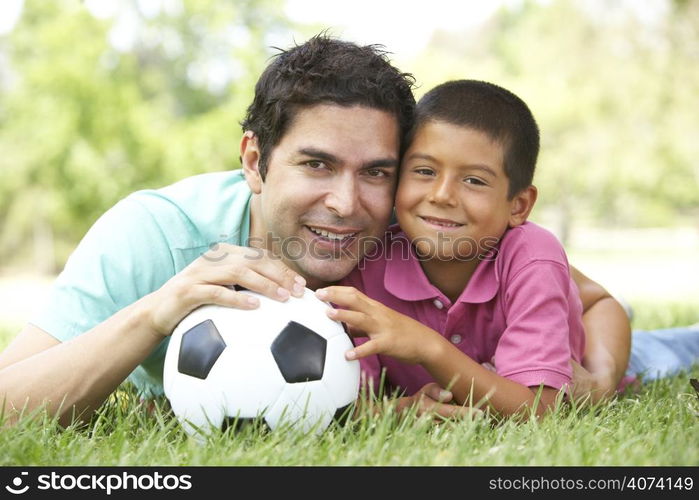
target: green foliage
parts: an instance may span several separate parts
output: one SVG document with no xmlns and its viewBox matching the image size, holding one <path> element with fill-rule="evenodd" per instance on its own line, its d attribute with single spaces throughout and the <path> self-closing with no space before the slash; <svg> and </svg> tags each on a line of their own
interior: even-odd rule
<svg viewBox="0 0 699 500">
<path fill-rule="evenodd" d="M 688 381 L 690 377 L 699 378 L 698 364 L 691 372 L 644 385 L 639 392 L 630 392 L 609 403 L 593 408 L 562 406 L 540 421 L 518 422 L 510 420 L 495 423 L 484 420 L 433 423 L 427 419 L 408 415 L 401 418 L 388 407 L 380 416 L 363 415 L 357 420 L 346 425 L 334 424 L 319 437 L 287 429 L 266 432 L 262 426 L 248 426 L 236 431 L 217 434 L 201 443 L 187 436 L 172 415 L 164 398 L 155 401 L 155 410 L 150 414 L 145 405 L 139 403 L 132 386 L 125 384 L 113 394 L 87 426 L 62 429 L 42 411 L 12 427 L 0 428 L 0 465 L 415 465 L 696 465 L 699 461 L 699 402 Z M 634 326 L 641 328 L 680 326 L 699 321 L 697 303 L 633 303 L 637 316 Z M 13 328 L 0 328 L 0 350 L 14 333 Z"/>
<path fill-rule="evenodd" d="M 685 222 L 699 213 L 699 173 L 696 160 L 699 150 L 693 131 L 699 128 L 699 51 L 699 4 L 695 2 L 666 3 L 667 11 L 642 21 L 623 3 L 593 3 L 562 0 L 555 2 L 524 2 L 502 10 L 487 24 L 476 31 L 437 34 L 412 69 L 419 78 L 422 92 L 447 79 L 468 78 L 489 80 L 513 90 L 529 104 L 542 130 L 542 150 L 535 182 L 541 190 L 536 212 L 554 213 L 567 225 L 574 221 L 641 226 L 669 225 L 684 217 Z"/>
<path fill-rule="evenodd" d="M 95 18 L 80 1 L 53 2 L 27 0 L 19 23 L 0 45 L 11 63 L 0 96 L 0 245 L 0 261 L 21 260 L 28 243 L 35 242 L 34 258 L 50 270 L 61 265 L 68 253 L 99 215 L 132 190 L 162 186 L 189 175 L 238 167 L 239 122 L 252 96 L 255 81 L 271 53 L 267 38 L 288 27 L 276 0 L 252 0 L 236 2 L 183 1 L 180 9 L 163 10 L 155 14 L 139 10 L 137 2 L 123 2 L 116 16 L 106 20 Z M 130 31 L 119 28 L 126 22 L 133 23 Z"/>
<path fill-rule="evenodd" d="M 0 465 L 254 465 L 270 466 L 309 465 L 696 465 L 699 461 L 699 404 L 687 378 L 699 376 L 698 368 L 692 372 L 645 385 L 640 392 L 626 395 L 610 403 L 593 408 L 562 406 L 540 421 L 516 422 L 510 419 L 496 424 L 483 419 L 433 423 L 427 417 L 399 416 L 387 405 L 381 415 L 363 415 L 357 420 L 345 425 L 334 424 L 320 436 L 282 428 L 268 433 L 262 426 L 247 426 L 236 432 L 217 433 L 202 443 L 186 435 L 169 411 L 165 399 L 158 400 L 154 412 L 149 414 L 144 405 L 135 402 L 133 391 L 128 386 L 117 392 L 86 427 L 62 429 L 40 412 L 32 419 L 26 418 L 16 426 L 0 430 Z"/>
</svg>

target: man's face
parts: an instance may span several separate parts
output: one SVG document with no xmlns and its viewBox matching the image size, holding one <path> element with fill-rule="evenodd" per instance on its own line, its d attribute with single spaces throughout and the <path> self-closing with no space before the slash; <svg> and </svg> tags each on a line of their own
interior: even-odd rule
<svg viewBox="0 0 699 500">
<path fill-rule="evenodd" d="M 395 116 L 387 112 L 361 106 L 344 107 L 330 104 L 320 104 L 300 110 L 279 143 L 271 152 L 265 181 L 259 184 L 258 191 L 253 186 L 252 224 L 251 237 L 263 239 L 265 247 L 283 257 L 287 264 L 306 278 L 309 287 L 314 288 L 341 279 L 349 273 L 366 251 L 367 240 L 382 236 L 389 221 L 392 209 L 399 161 L 399 127 Z"/>
</svg>

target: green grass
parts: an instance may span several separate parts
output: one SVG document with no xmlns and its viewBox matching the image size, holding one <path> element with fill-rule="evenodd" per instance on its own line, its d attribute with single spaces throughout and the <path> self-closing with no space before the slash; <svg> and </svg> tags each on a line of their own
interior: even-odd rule
<svg viewBox="0 0 699 500">
<path fill-rule="evenodd" d="M 639 392 L 626 394 L 609 403 L 591 409 L 565 405 L 541 420 L 492 422 L 486 420 L 433 422 L 425 418 L 401 417 L 387 410 L 380 416 L 365 416 L 347 425 L 334 424 L 319 436 L 286 429 L 270 432 L 254 427 L 218 434 L 201 443 L 187 436 L 167 411 L 164 400 L 158 401 L 161 406 L 151 415 L 136 401 L 127 385 L 114 394 L 87 427 L 62 429 L 42 414 L 0 431 L 0 465 L 699 465 L 699 400 L 688 382 L 690 377 L 699 378 L 699 365 L 690 372 L 644 385 Z M 699 306 L 687 303 L 659 304 L 633 304 L 636 312 L 635 328 L 654 328 L 689 324 L 699 321 Z M 0 330 L 0 338 L 4 346 L 13 329 Z"/>
</svg>

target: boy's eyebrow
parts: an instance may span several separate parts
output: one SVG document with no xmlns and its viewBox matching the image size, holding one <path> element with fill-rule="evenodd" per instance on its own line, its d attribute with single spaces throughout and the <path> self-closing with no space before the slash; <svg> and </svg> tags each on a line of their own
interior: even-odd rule
<svg viewBox="0 0 699 500">
<path fill-rule="evenodd" d="M 336 156 L 326 151 L 310 147 L 305 147 L 298 150 L 299 154 L 315 158 L 330 163 L 340 163 L 340 159 Z M 387 157 L 373 160 L 366 163 L 363 167 L 366 169 L 383 167 L 385 168 L 392 167 L 397 168 L 399 164 L 398 158 L 394 157 Z"/>
<path fill-rule="evenodd" d="M 478 164 L 470 164 L 463 167 L 465 169 L 477 169 L 482 171 L 494 177 L 497 177 L 497 173 L 491 168 L 486 165 Z M 416 159 L 422 159 L 433 162 L 438 163 L 438 160 L 432 156 L 428 154 L 420 153 L 412 153 L 406 158 L 407 160 Z"/>
<path fill-rule="evenodd" d="M 485 165 L 478 164 L 474 164 L 472 165 L 468 165 L 464 168 L 471 169 L 475 169 L 480 170 L 494 177 L 498 177 L 495 171 L 489 167 Z"/>
</svg>

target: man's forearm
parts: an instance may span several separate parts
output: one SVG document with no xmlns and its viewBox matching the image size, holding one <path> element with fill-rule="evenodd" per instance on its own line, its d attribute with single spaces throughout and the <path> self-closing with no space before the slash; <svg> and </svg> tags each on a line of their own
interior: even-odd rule
<svg viewBox="0 0 699 500">
<path fill-rule="evenodd" d="M 607 379 L 607 389 L 614 390 L 624 375 L 628 364 L 631 339 L 631 331 L 629 322 L 625 312 L 619 303 L 613 297 L 609 296 L 598 301 L 590 307 L 583 317 L 584 326 L 586 334 L 586 346 L 582 365 L 594 375 L 603 379 Z"/>
<path fill-rule="evenodd" d="M 4 412 L 7 424 L 15 422 L 22 410 L 26 415 L 45 404 L 49 414 L 58 416 L 62 425 L 68 425 L 74 418 L 87 419 L 105 400 L 138 364 L 142 362 L 162 339 L 150 329 L 147 314 L 147 305 L 151 298 L 147 296 L 121 311 L 86 333 L 10 365 L 0 371 L 0 398 L 4 398 Z"/>
</svg>

